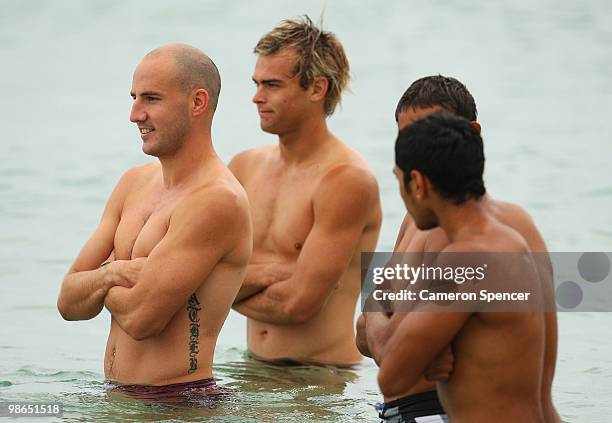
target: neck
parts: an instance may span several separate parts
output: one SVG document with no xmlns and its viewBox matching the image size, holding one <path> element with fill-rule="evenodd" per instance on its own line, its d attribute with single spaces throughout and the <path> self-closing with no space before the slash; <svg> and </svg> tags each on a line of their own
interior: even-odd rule
<svg viewBox="0 0 612 423">
<path fill-rule="evenodd" d="M 485 200 L 484 196 L 483 198 L 476 200 L 471 199 L 459 205 L 448 203 L 440 204 L 434 212 L 437 216 L 439 225 L 445 232 L 449 240 L 453 242 L 460 238 L 466 230 L 472 232 L 478 231 L 486 219 Z"/>
<path fill-rule="evenodd" d="M 208 130 L 196 130 L 190 132 L 182 146 L 176 151 L 169 155 L 159 157 L 162 168 L 163 180 L 164 187 L 167 189 L 172 189 L 189 183 L 192 177 L 197 174 L 199 170 L 217 156 L 212 146 L 210 127 Z"/>
<path fill-rule="evenodd" d="M 300 126 L 289 132 L 283 134 L 279 134 L 279 142 L 280 154 L 284 161 L 291 163 L 303 163 L 316 154 L 320 147 L 327 143 L 333 137 L 328 129 L 324 118 L 318 117 L 316 120 L 303 122 Z"/>
</svg>

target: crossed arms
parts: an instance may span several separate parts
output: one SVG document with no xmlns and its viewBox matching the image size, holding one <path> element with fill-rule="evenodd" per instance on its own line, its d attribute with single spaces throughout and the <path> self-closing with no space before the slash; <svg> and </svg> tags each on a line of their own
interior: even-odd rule
<svg viewBox="0 0 612 423">
<path fill-rule="evenodd" d="M 326 175 L 321 182 L 313 198 L 314 223 L 294 266 L 276 267 L 272 268 L 268 265 L 251 265 L 247 271 L 247 276 L 239 297 L 246 298 L 234 304 L 234 309 L 247 317 L 264 322 L 278 324 L 289 324 L 307 321 L 319 311 L 324 305 L 348 266 L 366 227 L 372 223 L 372 215 L 379 212 L 378 188 L 375 179 L 363 169 L 352 166 L 339 166 Z M 258 273 L 262 279 L 252 278 Z M 380 225 L 379 216 L 375 224 Z"/>
<path fill-rule="evenodd" d="M 121 328 L 133 338 L 139 340 L 158 335 L 209 275 L 217 263 L 233 248 L 239 235 L 248 232 L 249 218 L 245 203 L 240 205 L 240 199 L 226 188 L 218 187 L 196 190 L 177 205 L 169 219 L 167 233 L 146 257 L 129 260 L 116 260 L 103 267 L 98 267 L 113 251 L 115 234 L 128 190 L 142 175 L 142 167 L 126 172 L 111 195 L 99 226 L 82 250 L 64 279 L 58 300 L 58 308 L 63 317 L 68 320 L 90 319 L 98 314 L 105 305 Z"/>
</svg>

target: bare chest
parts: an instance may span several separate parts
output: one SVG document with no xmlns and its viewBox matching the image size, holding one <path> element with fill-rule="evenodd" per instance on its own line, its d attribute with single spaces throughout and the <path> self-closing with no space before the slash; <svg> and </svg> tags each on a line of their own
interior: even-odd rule
<svg viewBox="0 0 612 423">
<path fill-rule="evenodd" d="M 115 234 L 114 244 L 115 258 L 124 260 L 148 256 L 154 248 L 166 235 L 171 214 L 177 201 L 176 199 L 170 201 L 161 199 L 159 195 L 148 193 L 126 201 L 119 225 Z"/>
<path fill-rule="evenodd" d="M 314 191 L 319 179 L 315 175 L 303 174 L 294 175 L 290 178 L 283 178 L 263 172 L 245 185 L 250 204 L 253 221 L 254 239 L 254 254 L 268 252 L 277 254 L 288 255 L 298 254 L 313 226 L 314 221 L 313 202 Z"/>
</svg>

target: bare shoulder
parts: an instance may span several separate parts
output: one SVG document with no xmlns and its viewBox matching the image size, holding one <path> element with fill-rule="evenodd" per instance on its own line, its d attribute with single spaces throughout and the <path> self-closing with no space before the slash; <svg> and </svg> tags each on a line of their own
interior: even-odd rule
<svg viewBox="0 0 612 423">
<path fill-rule="evenodd" d="M 410 226 L 414 225 L 414 220 L 410 214 L 411 213 L 406 212 L 404 217 L 400 226 L 400 233 L 404 233 L 408 228 Z"/>
<path fill-rule="evenodd" d="M 251 237 L 251 219 L 246 194 L 240 185 L 232 176 L 228 170 L 227 174 L 211 182 L 194 189 L 177 204 L 170 216 L 168 234 L 172 233 L 184 246 L 196 248 L 208 248 L 212 244 L 221 257 L 231 253 L 230 257 L 242 262 L 250 257 Z"/>
<path fill-rule="evenodd" d="M 479 239 L 465 240 L 450 242 L 440 250 L 440 254 L 435 255 L 435 261 L 436 265 L 445 268 L 475 268 L 485 263 L 492 266 L 495 259 L 499 259 L 500 254 L 490 254 L 495 252 L 485 240 Z"/>
<path fill-rule="evenodd" d="M 117 183 L 111 196 L 109 203 L 123 203 L 128 196 L 133 193 L 138 193 L 144 185 L 151 181 L 159 171 L 159 165 L 155 163 L 150 163 L 140 166 L 131 168 L 124 172 Z"/>
<path fill-rule="evenodd" d="M 512 203 L 503 201 L 493 200 L 494 206 L 502 217 L 512 223 L 523 225 L 534 226 L 534 222 L 530 214 L 522 206 Z"/>
<path fill-rule="evenodd" d="M 372 172 L 366 167 L 359 165 L 345 163 L 341 163 L 331 167 L 322 177 L 315 192 L 315 202 L 317 199 L 327 199 L 331 200 L 336 199 L 340 201 L 353 200 L 360 201 L 361 207 L 369 205 L 371 206 L 379 204 L 379 194 L 378 183 Z"/>
<path fill-rule="evenodd" d="M 493 200 L 493 206 L 496 211 L 498 220 L 516 230 L 527 242 L 531 251 L 546 251 L 547 249 L 544 241 L 531 215 L 522 207 L 516 204 L 502 201 Z"/>
<path fill-rule="evenodd" d="M 151 179 L 151 178 L 160 171 L 160 165 L 157 163 L 147 163 L 147 164 L 140 166 L 133 167 L 125 171 L 119 180 L 117 185 L 121 184 L 126 185 L 139 184 Z"/>
<path fill-rule="evenodd" d="M 424 245 L 424 252 L 437 252 L 442 250 L 449 242 L 448 238 L 445 233 L 441 228 L 435 228 L 426 231 L 426 239 Z"/>
<path fill-rule="evenodd" d="M 249 218 L 248 200 L 245 191 L 235 178 L 228 171 L 227 174 L 221 176 L 206 184 L 198 186 L 177 205 L 174 215 L 182 216 L 186 215 L 195 217 L 201 220 L 208 220 L 212 218 L 221 225 L 226 224 L 235 224 L 241 221 Z"/>
<path fill-rule="evenodd" d="M 228 167 L 240 181 L 245 171 L 260 163 L 264 159 L 273 151 L 276 146 L 273 144 L 245 150 L 235 155 L 228 164 Z"/>
<path fill-rule="evenodd" d="M 367 160 L 365 158 L 361 153 L 357 151 L 352 148 L 342 140 L 332 135 L 334 146 L 339 162 L 350 163 L 361 167 L 368 168 Z"/>
<path fill-rule="evenodd" d="M 529 251 L 527 243 L 525 239 L 517 230 L 498 221 L 493 221 L 488 227 L 485 233 L 470 238 L 451 242 L 442 249 L 441 252 L 454 253 L 521 253 Z"/>
<path fill-rule="evenodd" d="M 412 237 L 414 230 L 414 222 L 410 214 L 406 212 L 406 213 L 400 226 L 396 239 L 394 246 L 394 251 L 398 251 L 398 250 L 402 244 L 405 244 L 404 239 L 406 237 Z"/>
<path fill-rule="evenodd" d="M 462 240 L 448 243 L 440 252 L 443 253 L 483 253 L 490 252 L 490 249 L 488 249 L 486 243 L 479 240 Z M 453 257 L 450 254 L 449 257 Z"/>
</svg>

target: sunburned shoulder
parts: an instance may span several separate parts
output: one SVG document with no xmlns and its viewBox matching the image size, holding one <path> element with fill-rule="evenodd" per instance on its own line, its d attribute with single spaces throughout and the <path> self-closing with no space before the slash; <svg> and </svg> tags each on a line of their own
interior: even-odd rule
<svg viewBox="0 0 612 423">
<path fill-rule="evenodd" d="M 335 216 L 334 218 L 346 221 L 351 220 L 355 222 L 367 221 L 373 227 L 378 227 L 382 218 L 378 186 L 375 178 L 369 171 L 361 167 L 352 165 L 337 166 L 325 173 L 316 186 L 313 197 L 313 208 L 316 218 L 326 216 Z"/>
<path fill-rule="evenodd" d="M 372 172 L 366 167 L 356 164 L 343 163 L 331 167 L 322 177 L 318 187 L 317 192 L 324 193 L 331 191 L 336 191 L 335 195 L 340 195 L 344 194 L 349 195 L 357 195 L 378 196 L 378 184 L 376 179 Z"/>
<path fill-rule="evenodd" d="M 248 207 L 248 200 L 245 191 L 235 178 L 228 174 L 214 180 L 206 184 L 196 187 L 186 199 L 187 201 L 196 203 L 192 205 L 201 205 L 201 207 L 208 207 L 218 208 L 227 211 L 237 208 L 244 208 Z"/>
<path fill-rule="evenodd" d="M 250 219 L 248 200 L 244 191 L 237 182 L 226 179 L 219 179 L 194 189 L 177 204 L 171 216 L 171 221 L 178 221 L 189 222 L 197 226 L 197 222 L 205 222 L 208 226 L 212 221 L 216 227 L 224 231 L 239 230 L 249 225 Z"/>
</svg>

